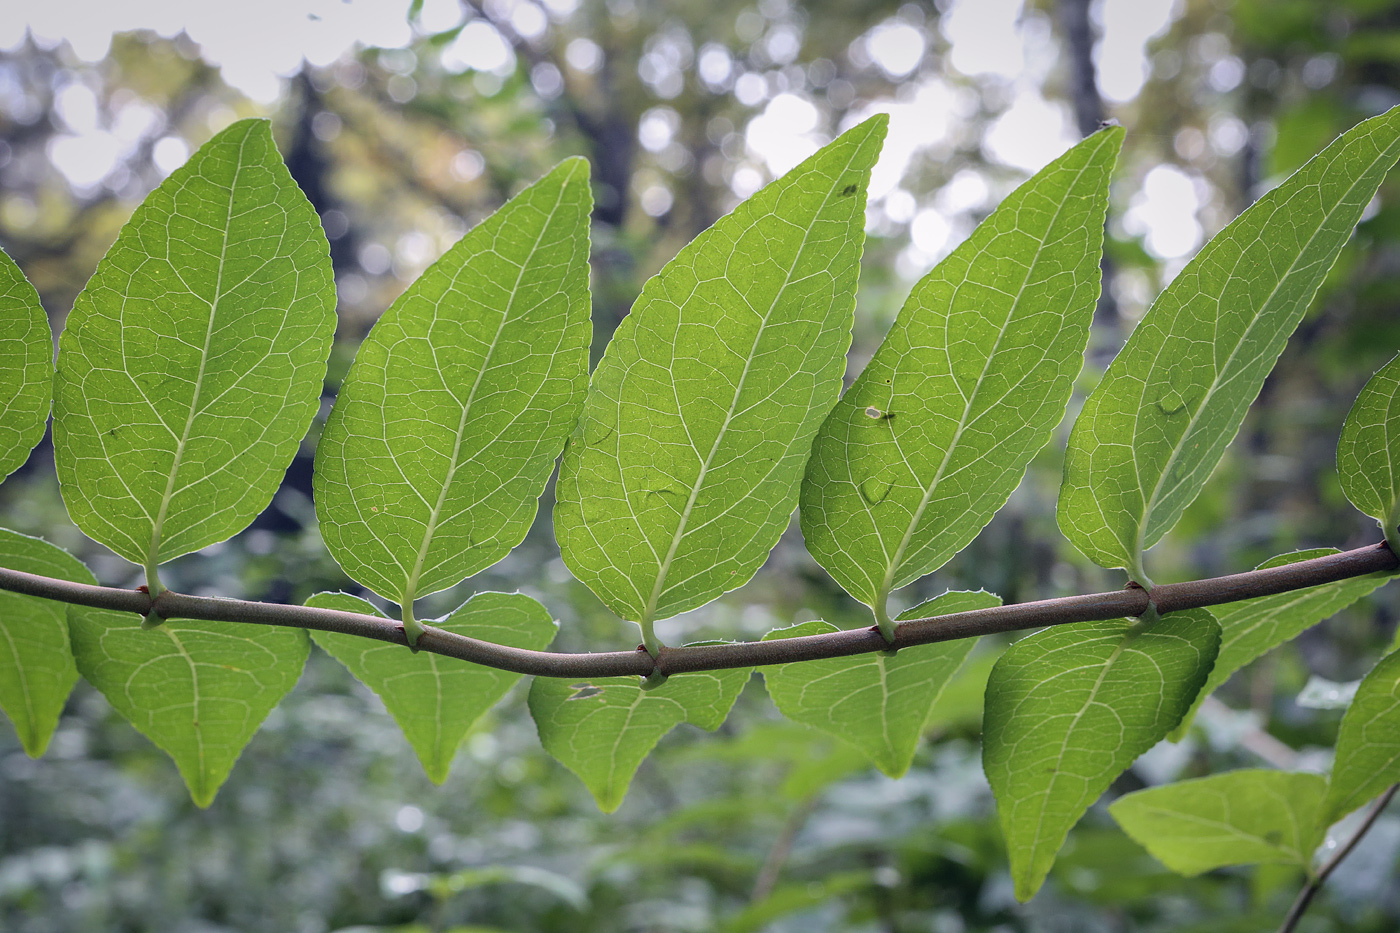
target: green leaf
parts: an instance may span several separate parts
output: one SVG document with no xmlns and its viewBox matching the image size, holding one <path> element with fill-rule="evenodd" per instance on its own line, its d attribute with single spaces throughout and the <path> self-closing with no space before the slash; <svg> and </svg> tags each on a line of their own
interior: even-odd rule
<svg viewBox="0 0 1400 933">
<path fill-rule="evenodd" d="M 1372 376 L 1363 388 L 1346 418 L 1338 445 L 1337 460 L 1340 483 L 1349 500 L 1362 512 L 1379 521 L 1393 550 L 1400 554 L 1400 459 L 1400 355 Z"/>
<path fill-rule="evenodd" d="M 1188 713 L 1169 738 L 1176 742 L 1183 737 L 1202 701 L 1228 680 L 1237 671 L 1274 648 L 1291 640 L 1307 629 L 1332 616 L 1385 583 L 1388 578 L 1382 574 L 1373 574 L 1288 592 L 1215 606 L 1210 610 L 1221 626 L 1222 636 L 1220 650 L 1210 674 Z M 1260 564 L 1258 570 L 1336 553 L 1337 549 L 1321 548 L 1280 555 Z"/>
<path fill-rule="evenodd" d="M 1107 808 L 1126 833 L 1175 873 L 1190 876 L 1224 866 L 1260 863 L 1286 863 L 1307 868 L 1326 827 L 1317 820 L 1326 789 L 1326 779 L 1320 775 L 1258 769 L 1234 771 L 1129 793 Z"/>
<path fill-rule="evenodd" d="M 503 696 L 522 676 L 424 652 L 414 653 L 397 646 L 346 634 L 312 631 L 311 638 L 379 696 L 414 749 L 430 779 L 439 785 L 445 781 L 460 743 L 473 724 Z M 434 626 L 449 632 L 513 647 L 542 650 L 551 642 L 558 628 L 543 605 L 524 594 L 479 593 Z M 307 600 L 308 606 L 380 615 L 369 602 L 343 593 L 320 593 Z"/>
<path fill-rule="evenodd" d="M 563 455 L 554 523 L 565 563 L 617 614 L 640 625 L 652 648 L 651 622 L 701 605 L 751 579 L 789 523 L 813 437 L 839 393 L 849 343 L 865 218 L 865 189 L 888 122 L 882 114 L 861 124 L 764 189 L 691 242 L 647 284 L 595 370 L 580 423 Z"/>
<path fill-rule="evenodd" d="M 69 617 L 73 649 L 79 673 L 103 694 L 116 711 L 174 760 L 197 806 L 209 807 L 241 752 L 271 710 L 296 685 L 310 648 L 305 630 L 244 623 L 169 620 L 155 629 L 144 630 L 139 616 L 107 610 L 71 606 Z"/>
<path fill-rule="evenodd" d="M 996 798 L 1018 900 L 1027 900 L 1039 889 L 1071 827 L 1120 773 L 1176 726 L 1206 679 L 1219 647 L 1221 630 L 1207 610 L 1198 609 L 1165 615 L 1149 627 L 1129 620 L 1078 623 L 1047 629 L 1016 642 L 997 662 L 988 685 L 984 719 L 983 766 Z"/>
<path fill-rule="evenodd" d="M 10 257 L 0 249 L 0 481 L 25 462 L 45 431 L 52 397 L 53 345 L 48 319 L 37 292 Z"/>
<path fill-rule="evenodd" d="M 1170 529 L 1204 485 L 1316 291 L 1389 168 L 1400 158 L 1400 107 L 1351 129 L 1276 189 L 1271 190 L 1205 245 L 1155 301 L 1086 403 L 1070 437 L 1058 510 L 1060 528 L 1086 556 L 1106 567 L 1121 567 L 1146 585 L 1141 555 Z"/>
<path fill-rule="evenodd" d="M 861 749 L 882 772 L 897 779 L 908 770 L 930 710 L 978 640 L 971 638 L 900 649 L 893 658 L 880 653 L 764 667 L 763 676 L 770 696 L 784 716 L 842 739 Z M 988 592 L 948 592 L 901 614 L 901 619 L 922 618 L 1001 605 L 1000 598 Z M 770 632 L 764 640 L 839 631 L 835 625 L 817 620 Z"/>
<path fill-rule="evenodd" d="M 54 448 L 63 497 L 73 520 L 85 533 L 154 574 L 155 564 L 228 538 L 242 529 L 269 503 L 317 409 L 335 324 L 335 296 L 327 243 L 314 210 L 279 159 L 267 121 L 245 119 L 217 134 L 148 196 L 122 230 L 75 303 L 61 338 L 55 382 Z"/>
<path fill-rule="evenodd" d="M 612 812 L 620 806 L 638 766 L 667 732 L 684 721 L 713 732 L 723 723 L 753 669 L 743 669 L 674 675 L 656 689 L 642 691 L 638 677 L 603 678 L 581 681 L 567 679 L 535 677 L 529 697 L 529 707 L 545 750 L 583 780 L 603 812 Z"/>
<path fill-rule="evenodd" d="M 1336 756 L 1320 826 L 1324 828 L 1377 796 L 1392 784 L 1400 782 L 1400 651 L 1384 657 L 1361 682 L 1351 706 L 1343 717 L 1337 741 Z"/>
<path fill-rule="evenodd" d="M 323 434 L 316 456 L 315 499 L 324 540 L 333 555 L 350 576 L 403 607 L 409 621 L 413 599 L 449 587 L 498 561 L 522 541 L 536 513 L 538 499 L 581 407 L 587 384 L 590 323 L 588 224 L 591 204 L 586 160 L 568 159 L 469 232 L 423 274 L 382 316 L 358 351 Z"/>
<path fill-rule="evenodd" d="M 937 568 L 968 544 L 1012 494 L 1029 462 L 1063 417 L 1074 379 L 1082 367 L 1089 328 L 1100 289 L 1100 256 L 1109 177 L 1124 134 L 1116 127 L 1096 133 L 1059 158 L 1009 196 L 964 243 L 916 285 L 880 349 L 822 424 L 801 489 L 801 525 L 808 550 L 849 593 L 873 608 L 882 620 L 889 592 Z"/>
<path fill-rule="evenodd" d="M 7 591 L 0 591 L 0 707 L 13 723 L 25 752 L 34 759 L 44 754 L 65 703 L 78 676 L 70 647 L 68 615 L 78 607 Z M 50 543 L 0 528 L 0 567 L 87 584 L 98 582 L 78 559 Z"/>
<path fill-rule="evenodd" d="M 944 732 L 955 729 L 968 729 L 980 734 L 987 686 L 993 667 L 999 658 L 1001 646 L 982 643 L 981 650 L 974 650 L 957 673 L 949 682 L 933 705 L 924 725 L 925 734 L 934 731 Z"/>
</svg>

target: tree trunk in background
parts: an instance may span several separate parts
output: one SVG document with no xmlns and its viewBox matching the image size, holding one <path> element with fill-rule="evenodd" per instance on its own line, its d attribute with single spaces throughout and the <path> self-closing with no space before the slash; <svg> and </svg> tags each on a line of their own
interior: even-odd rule
<svg viewBox="0 0 1400 933">
<path fill-rule="evenodd" d="M 1070 94 L 1077 127 L 1081 136 L 1086 137 L 1099 130 L 1105 118 L 1104 105 L 1096 85 L 1096 70 L 1092 56 L 1094 38 L 1089 16 L 1090 0 L 1060 0 L 1059 9 L 1061 26 L 1064 31 L 1069 53 L 1070 73 Z M 1095 315 L 1096 323 L 1117 327 L 1121 319 L 1111 287 L 1114 275 L 1113 264 L 1106 249 L 1101 262 L 1103 287 Z M 1111 350 L 1116 353 L 1118 341 L 1114 340 Z M 1107 229 L 1104 243 L 1107 247 Z"/>
</svg>

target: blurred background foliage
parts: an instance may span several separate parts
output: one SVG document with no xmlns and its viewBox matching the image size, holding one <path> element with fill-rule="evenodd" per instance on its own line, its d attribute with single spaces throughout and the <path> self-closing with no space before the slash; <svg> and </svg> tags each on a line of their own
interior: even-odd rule
<svg viewBox="0 0 1400 933">
<path fill-rule="evenodd" d="M 866 362 L 914 280 L 951 249 L 1013 186 L 1105 117 L 1130 130 L 1113 191 L 1105 288 L 1082 386 L 1090 386 L 1157 291 L 1206 237 L 1352 123 L 1400 102 L 1400 8 L 1387 0 L 1000 0 L 902 4 L 893 0 L 485 0 L 416 0 L 405 10 L 386 0 L 394 26 L 375 42 L 316 56 L 271 78 L 237 80 L 210 40 L 172 27 L 73 41 L 12 16 L 0 34 L 0 242 L 39 288 L 57 330 L 86 278 L 138 200 L 216 130 L 242 115 L 270 115 L 291 170 L 323 217 L 337 274 L 340 324 L 322 415 L 361 338 L 393 297 L 459 235 L 564 156 L 583 154 L 593 162 L 595 357 L 647 278 L 696 233 L 836 132 L 877 109 L 892 112 L 892 136 L 873 185 L 851 374 Z M 0 928 L 13 931 L 425 930 L 693 931 L 1272 930 L 1301 879 L 1285 868 L 1230 869 L 1187 880 L 1167 873 L 1095 808 L 1075 831 L 1046 888 L 1030 905 L 1016 905 L 978 752 L 982 686 L 1002 644 L 986 642 L 937 706 L 913 771 L 898 783 L 876 775 L 849 747 L 779 719 L 756 676 L 717 735 L 682 726 L 643 767 L 620 813 L 602 817 L 577 781 L 541 751 L 518 688 L 470 734 L 446 786 L 432 787 L 379 702 L 322 652 L 250 746 L 212 808 L 194 809 L 170 764 L 80 684 L 45 760 L 29 761 L 8 729 L 0 732 Z M 1359 385 L 1400 347 L 1400 177 L 1384 187 L 1204 494 L 1149 559 L 1162 582 L 1243 570 L 1283 550 L 1372 543 L 1377 531 L 1345 503 L 1334 476 L 1335 437 Z M 1327 683 L 1359 679 L 1394 637 L 1398 597 L 1390 587 L 1243 670 L 1205 708 L 1185 742 L 1156 748 L 1118 781 L 1113 793 L 1245 765 L 1324 770 L 1341 712 Z M 905 594 L 910 604 L 948 588 L 986 588 L 1017 601 L 1118 587 L 1123 581 L 1088 564 L 1063 541 L 1053 520 L 1063 436 L 1036 461 L 1011 502 L 968 550 Z M 299 602 L 320 589 L 355 589 L 320 546 L 309 494 L 315 427 L 271 507 L 245 533 L 169 566 L 166 583 L 194 593 Z M 819 617 L 850 628 L 871 621 L 805 555 L 795 525 L 752 584 L 659 628 L 670 642 L 706 635 L 755 638 L 770 628 Z M 550 531 L 548 491 L 532 535 L 500 565 L 429 601 L 431 617 L 481 589 L 521 590 L 540 598 L 561 621 L 560 650 L 616 649 L 637 639 L 564 570 Z M 1303 928 L 1383 931 L 1400 924 L 1400 816 L 1386 816 L 1332 881 Z M 138 571 L 78 534 L 62 509 L 47 441 L 0 490 L 0 522 L 72 549 L 109 585 L 136 585 Z M 232 10 L 255 39 L 265 9 Z"/>
</svg>

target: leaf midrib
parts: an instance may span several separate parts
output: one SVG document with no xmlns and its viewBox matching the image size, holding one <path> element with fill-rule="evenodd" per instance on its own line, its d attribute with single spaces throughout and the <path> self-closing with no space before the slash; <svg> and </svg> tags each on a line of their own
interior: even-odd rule
<svg viewBox="0 0 1400 933">
<path fill-rule="evenodd" d="M 736 412 L 757 348 L 771 317 L 787 288 L 792 284 L 794 271 L 800 263 L 813 230 L 826 207 L 831 201 L 839 185 L 831 184 L 821 204 L 812 212 L 812 219 L 805 229 L 793 263 L 763 317 L 753 340 L 723 422 L 694 482 L 665 556 L 658 570 L 654 585 L 640 621 L 645 630 L 653 621 L 663 593 L 671 564 L 682 540 L 691 514 L 713 459 L 720 447 Z M 866 147 L 864 139 L 854 150 L 845 165 L 832 175 L 838 182 Z"/>
<path fill-rule="evenodd" d="M 969 415 L 991 365 L 1014 318 L 1020 301 L 1024 294 L 1048 241 L 1048 237 L 1040 242 L 1027 268 L 1026 274 L 1016 293 L 991 350 L 972 390 L 966 398 L 963 412 L 951 441 L 932 480 L 926 485 L 919 504 L 888 565 L 875 601 L 882 606 L 888 598 L 904 555 L 936 488 L 940 483 L 964 432 L 970 424 Z M 1067 197 L 1059 202 L 1046 230 L 1053 230 L 1068 202 Z M 1071 191 L 1093 163 L 1088 161 L 1076 174 L 1069 187 Z"/>
<path fill-rule="evenodd" d="M 1175 464 L 1187 446 L 1186 442 L 1192 435 L 1201 416 L 1224 381 L 1222 377 L 1231 367 L 1255 326 L 1266 317 L 1266 311 L 1286 281 L 1295 273 L 1300 259 L 1309 250 L 1333 217 L 1347 206 L 1352 193 L 1360 186 L 1364 177 L 1394 149 L 1394 145 L 1384 149 L 1355 179 L 1334 209 L 1325 213 L 1315 232 L 1278 280 L 1261 306 L 1261 311 L 1249 323 L 1213 379 L 1197 409 L 1193 412 L 1180 438 L 1174 446 L 1137 521 L 1137 532 L 1133 551 L 1129 556 L 1135 570 L 1140 573 L 1150 519 Z M 1142 409 L 1141 403 L 1133 419 L 1135 437 Z M 1141 484 L 1141 472 L 1137 465 L 1136 447 L 1133 447 L 1135 470 Z M 1146 402 L 1146 381 L 1141 399 Z M 1285 206 L 1284 202 L 1274 206 L 1276 211 Z M 1182 307 L 1176 309 L 1179 315 Z"/>
<path fill-rule="evenodd" d="M 465 429 L 476 394 L 498 346 L 501 336 L 512 319 L 511 313 L 530 263 L 549 229 L 550 223 L 562 204 L 567 185 L 574 173 L 570 172 L 568 177 L 561 182 L 556 202 L 542 222 L 539 233 L 521 264 L 507 304 L 495 333 L 478 369 L 473 384 L 463 405 L 455 435 L 450 464 L 435 504 L 432 508 L 414 564 L 400 598 L 400 604 L 408 603 L 410 612 L 425 561 L 457 470 L 461 466 L 460 455 Z"/>
<path fill-rule="evenodd" d="M 198 770 L 196 784 L 198 791 L 195 797 L 201 797 L 207 790 L 208 769 L 199 706 L 201 699 L 198 666 L 176 633 L 166 625 L 165 632 L 177 649 L 180 656 L 186 663 L 189 669 L 191 685 L 191 709 L 192 713 L 191 724 L 196 747 L 196 755 L 198 763 Z"/>
<path fill-rule="evenodd" d="M 27 668 L 21 663 L 19 652 L 13 637 L 7 625 L 0 625 L 0 634 L 4 637 L 6 646 L 12 659 L 12 663 L 6 665 L 9 673 L 17 678 L 24 704 L 28 737 L 36 740 L 38 736 L 38 725 L 29 686 Z"/>
<path fill-rule="evenodd" d="M 1285 799 L 1289 825 L 1292 832 L 1289 846 L 1271 842 L 1265 837 L 1226 822 L 1222 819 L 1203 815 L 1194 811 L 1168 808 L 1164 806 L 1144 806 L 1144 814 L 1151 813 L 1191 825 L 1218 830 L 1226 837 L 1232 837 L 1232 841 L 1253 843 L 1275 851 L 1291 855 L 1302 860 L 1300 827 L 1296 818 L 1297 814 L 1290 800 Z M 1262 786 L 1258 790 L 1276 798 L 1280 796 L 1271 788 Z M 1221 802 L 1228 804 L 1228 799 Z"/>
<path fill-rule="evenodd" d="M 1276 628 L 1287 620 L 1279 617 L 1301 606 L 1305 606 L 1319 596 L 1336 598 L 1340 589 L 1331 584 L 1322 584 L 1328 589 L 1320 591 L 1311 589 L 1300 591 L 1296 594 L 1287 594 L 1290 598 L 1284 603 L 1274 607 L 1264 607 L 1264 613 L 1254 616 L 1253 620 L 1243 626 L 1235 627 L 1231 637 L 1223 637 L 1217 659 L 1217 667 L 1222 656 L 1251 636 L 1266 628 Z M 1215 613 L 1223 631 L 1229 622 L 1229 613 Z"/>
<path fill-rule="evenodd" d="M 223 281 L 229 245 L 234 203 L 240 177 L 244 164 L 243 153 L 247 146 L 249 137 L 245 135 L 239 146 L 239 153 L 235 165 L 233 178 L 228 187 L 228 199 L 213 299 L 210 303 L 205 337 L 185 425 L 176 447 L 163 494 L 154 520 L 147 560 L 149 583 L 156 583 L 152 572 L 158 563 L 163 527 L 175 490 L 175 484 L 199 408 L 199 400 L 202 390 L 220 303 L 223 297 Z"/>
<path fill-rule="evenodd" d="M 1045 791 L 1045 797 L 1049 798 L 1058 779 L 1065 756 L 1068 752 L 1070 739 L 1082 718 L 1095 700 L 1110 670 L 1134 638 L 1132 631 L 1123 634 L 1109 657 L 1102 665 L 1094 684 L 1067 728 L 1052 770 L 1053 775 Z M 1026 866 L 1027 870 L 1034 872 L 1034 858 L 1041 845 L 1041 839 L 1044 829 L 1047 807 L 1040 806 L 1035 831 L 1030 844 L 1031 859 Z"/>
<path fill-rule="evenodd" d="M 606 786 L 608 799 L 611 800 L 615 789 L 618 755 L 618 751 L 626 734 L 630 730 L 633 716 L 647 697 L 638 687 L 634 696 L 625 713 L 623 723 L 617 731 L 609 757 L 609 765 Z"/>
<path fill-rule="evenodd" d="M 1361 800 L 1355 804 L 1351 803 L 1373 778 L 1378 773 L 1383 773 L 1394 766 L 1400 759 L 1400 749 L 1389 754 L 1385 761 L 1378 766 L 1360 769 L 1363 775 L 1363 780 L 1359 781 L 1345 795 L 1332 798 L 1333 804 L 1328 810 L 1338 813 L 1349 813 L 1367 801 Z M 1372 742 L 1364 742 L 1355 750 L 1395 748 L 1395 745 L 1387 746 Z M 1367 725 L 1371 725 L 1375 719 L 1394 711 L 1396 704 L 1392 704 L 1391 709 L 1373 716 Z M 1354 770 L 1349 761 L 1346 770 Z"/>
</svg>

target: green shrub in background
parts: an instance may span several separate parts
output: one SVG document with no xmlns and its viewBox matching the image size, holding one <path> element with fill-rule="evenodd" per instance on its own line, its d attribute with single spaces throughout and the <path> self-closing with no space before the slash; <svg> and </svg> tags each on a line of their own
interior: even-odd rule
<svg viewBox="0 0 1400 933">
<path fill-rule="evenodd" d="M 528 701 L 543 747 L 581 778 L 605 811 L 619 807 L 640 761 L 678 723 L 718 729 L 757 665 L 780 712 L 845 741 L 891 777 L 907 771 L 926 720 L 982 633 L 1049 626 L 1011 646 L 988 673 L 983 751 L 1020 900 L 1037 893 L 1073 825 L 1139 755 L 1183 726 L 1202 698 L 1231 672 L 1386 582 L 1400 538 L 1400 361 L 1368 382 L 1345 424 L 1337 458 L 1343 491 L 1384 529 L 1387 543 L 1355 552 L 1288 555 L 1240 579 L 1153 587 L 1143 557 L 1194 501 L 1400 149 L 1400 109 L 1353 128 L 1222 230 L 1164 290 L 1086 402 L 1070 436 L 1059 503 L 1060 528 L 1094 562 L 1126 571 L 1134 586 L 1116 597 L 1004 607 L 989 593 L 951 593 L 891 618 L 891 595 L 961 552 L 1004 504 L 1065 413 L 1097 303 L 1108 183 L 1124 133 L 1112 126 L 1084 140 L 1019 188 L 916 287 L 871 363 L 842 395 L 863 238 L 865 190 L 885 130 L 882 116 L 855 127 L 698 236 L 649 282 L 589 377 L 588 164 L 569 159 L 469 232 L 394 303 L 360 347 L 316 451 L 316 509 L 327 548 L 352 579 L 402 608 L 397 623 L 343 593 L 280 609 L 166 592 L 159 565 L 242 531 L 268 503 L 315 411 L 336 322 L 325 234 L 275 151 L 267 123 L 243 120 L 220 133 L 146 198 L 76 301 L 50 378 L 50 338 L 36 293 L 5 259 L 2 466 L 13 471 L 41 436 L 52 398 L 55 457 L 65 505 L 83 532 L 146 570 L 145 592 L 101 590 L 83 565 L 47 542 L 6 531 L 0 539 L 8 656 L 0 656 L 0 701 L 31 756 L 42 755 L 79 674 L 176 763 L 197 804 L 208 806 L 253 734 L 298 679 L 314 638 L 384 700 L 433 780 L 442 781 L 465 734 L 523 673 L 536 673 Z M 1284 862 L 1308 873 L 1301 906 L 1336 864 L 1312 865 L 1326 828 L 1400 781 L 1400 683 L 1393 654 L 1371 671 L 1343 722 L 1332 777 L 1242 770 L 1125 795 L 1111 810 L 1130 835 L 1183 875 L 1233 863 Z M 809 552 L 873 616 L 866 632 L 810 622 L 751 643 L 664 646 L 653 625 L 749 582 L 798 507 Z M 522 541 L 561 451 L 554 525 L 566 566 L 643 637 L 638 651 L 560 656 L 544 652 L 557 629 L 547 608 L 524 594 L 480 593 L 431 626 L 414 618 L 413 602 L 492 565 Z"/>
</svg>

